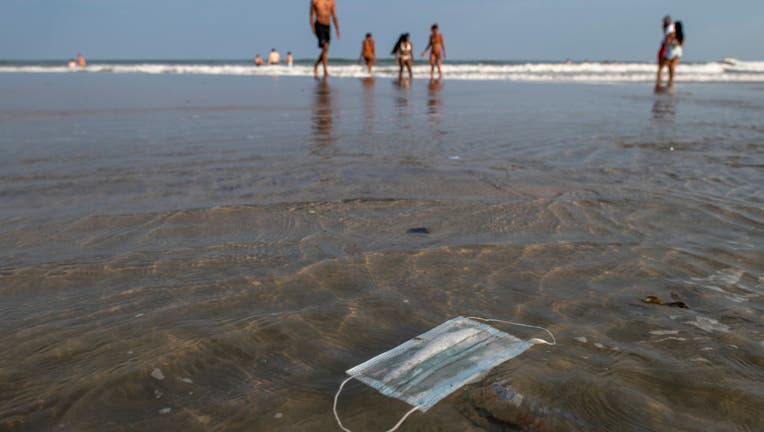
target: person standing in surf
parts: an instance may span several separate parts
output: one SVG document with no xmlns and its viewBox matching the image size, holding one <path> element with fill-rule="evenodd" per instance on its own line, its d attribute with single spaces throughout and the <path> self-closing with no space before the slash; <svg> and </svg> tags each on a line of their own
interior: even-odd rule
<svg viewBox="0 0 764 432">
<path fill-rule="evenodd" d="M 318 40 L 318 46 L 322 51 L 314 66 L 314 76 L 318 77 L 318 68 L 319 64 L 323 64 L 324 77 L 328 76 L 327 66 L 328 64 L 328 54 L 331 37 L 331 23 L 333 20 L 338 40 L 340 37 L 339 21 L 336 12 L 336 7 L 335 0 L 311 0 L 310 11 L 310 22 L 311 28 Z"/>
<path fill-rule="evenodd" d="M 281 59 L 280 54 L 275 50 L 277 49 L 273 48 L 270 53 L 268 59 L 268 65 L 277 65 L 279 64 Z"/>
<path fill-rule="evenodd" d="M 403 33 L 400 37 L 393 50 L 392 54 L 394 54 L 399 65 L 399 82 L 403 82 L 403 76 L 404 66 L 408 71 L 409 79 L 413 79 L 412 65 L 413 67 L 413 46 L 411 42 L 409 33 Z"/>
<path fill-rule="evenodd" d="M 657 58 L 658 64 L 658 68 L 655 87 L 655 92 L 660 92 L 661 90 L 663 68 L 668 66 L 669 62 L 666 57 L 667 52 L 670 45 L 675 39 L 675 26 L 670 17 L 668 15 L 663 18 L 662 24 L 663 32 L 663 36 Z M 669 80 L 671 86 L 673 83 L 673 68 L 669 67 L 670 81 Z"/>
<path fill-rule="evenodd" d="M 674 83 L 674 79 L 676 68 L 683 53 L 683 46 L 685 39 L 682 21 L 676 21 L 673 23 L 674 27 L 674 37 L 669 43 L 666 52 L 665 59 L 669 74 L 668 88 L 672 88 Z"/>
<path fill-rule="evenodd" d="M 361 55 L 361 59 L 365 62 L 368 72 L 371 76 L 373 66 L 376 61 L 375 42 L 373 38 L 371 33 L 367 33 L 362 43 Z"/>
<path fill-rule="evenodd" d="M 439 31 L 438 23 L 432 25 L 429 43 L 420 56 L 424 58 L 428 50 L 430 51 L 429 63 L 431 67 L 430 79 L 434 79 L 434 70 L 437 66 L 439 79 L 442 79 L 442 72 L 441 68 L 442 64 L 442 60 L 446 58 L 446 53 L 443 35 Z"/>
</svg>

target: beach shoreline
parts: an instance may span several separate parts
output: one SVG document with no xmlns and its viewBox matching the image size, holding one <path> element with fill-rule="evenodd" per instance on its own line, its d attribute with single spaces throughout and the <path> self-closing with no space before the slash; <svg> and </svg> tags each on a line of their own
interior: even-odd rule
<svg viewBox="0 0 764 432">
<path fill-rule="evenodd" d="M 654 82 L 656 66 L 652 61 L 626 61 L 578 62 L 569 64 L 553 61 L 449 61 L 444 64 L 444 72 L 450 80 L 487 81 L 613 83 Z M 285 65 L 266 65 L 259 67 L 246 60 L 130 60 L 101 61 L 96 60 L 81 68 L 69 68 L 63 62 L 49 61 L 0 62 L 0 74 L 12 73 L 44 74 L 59 73 L 72 74 L 109 73 L 119 74 L 236 76 L 313 77 L 313 65 L 311 60 L 298 60 L 292 67 Z M 687 83 L 710 82 L 726 82 L 747 83 L 764 82 L 764 62 L 724 59 L 719 61 L 683 62 L 678 69 L 677 81 Z M 343 59 L 332 59 L 329 68 L 331 75 L 336 78 L 365 78 L 369 76 L 365 68 L 355 60 Z M 398 74 L 398 65 L 391 59 L 380 59 L 374 70 L 374 78 L 396 79 Z M 425 61 L 417 60 L 412 71 L 417 79 L 429 78 L 429 67 Z"/>
</svg>

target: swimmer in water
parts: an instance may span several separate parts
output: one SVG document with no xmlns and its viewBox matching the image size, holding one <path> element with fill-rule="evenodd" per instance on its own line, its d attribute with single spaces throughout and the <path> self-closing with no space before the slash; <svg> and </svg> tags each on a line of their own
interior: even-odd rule
<svg viewBox="0 0 764 432">
<path fill-rule="evenodd" d="M 268 59 L 268 65 L 277 65 L 279 64 L 281 59 L 280 54 L 275 50 L 277 49 L 273 48 L 270 53 Z"/>
</svg>

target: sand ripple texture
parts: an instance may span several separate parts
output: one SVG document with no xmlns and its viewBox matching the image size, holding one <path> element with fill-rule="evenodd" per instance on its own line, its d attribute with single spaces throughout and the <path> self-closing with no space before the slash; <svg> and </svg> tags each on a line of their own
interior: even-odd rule
<svg viewBox="0 0 764 432">
<path fill-rule="evenodd" d="M 641 86 L 531 85 L 455 82 L 398 87 L 388 81 L 350 80 L 331 81 L 218 78 L 107 75 L 7 76 L 0 83 L 29 98 L 0 101 L 0 390 L 0 430 L 123 431 L 133 430 L 246 431 L 336 430 L 330 405 L 343 371 L 457 315 L 477 315 L 545 325 L 557 335 L 558 347 L 537 346 L 449 397 L 425 414 L 413 414 L 401 430 L 418 431 L 763 431 L 764 329 L 764 230 L 762 89 L 753 85 L 700 85 L 653 97 Z M 380 430 L 393 423 L 409 408 L 356 382 L 348 386 L 340 404 L 343 417 L 354 430 Z M 496 395 L 493 384 L 514 388 L 528 403 L 520 408 Z M 62 97 L 98 90 L 103 98 L 61 107 Z M 642 302 L 646 296 L 683 301 L 688 309 Z M 523 337 L 538 336 L 530 330 L 504 328 Z M 48 82 L 49 94 L 34 96 L 41 82 Z"/>
</svg>

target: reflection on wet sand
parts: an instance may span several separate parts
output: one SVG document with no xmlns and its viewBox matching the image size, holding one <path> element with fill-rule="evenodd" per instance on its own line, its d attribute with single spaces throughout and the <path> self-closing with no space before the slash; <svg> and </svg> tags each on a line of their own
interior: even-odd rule
<svg viewBox="0 0 764 432">
<path fill-rule="evenodd" d="M 333 135 L 334 119 L 332 96 L 332 90 L 326 78 L 316 82 L 313 105 L 312 122 L 313 139 L 314 145 L 312 146 L 311 153 L 319 155 L 325 153 L 331 147 L 335 140 Z"/>
<path fill-rule="evenodd" d="M 409 102 L 410 92 L 410 80 L 406 79 L 392 81 L 395 88 L 396 86 L 395 110 L 401 120 L 405 120 L 405 123 L 400 123 L 399 128 L 408 129 L 412 126 L 411 119 Z"/>
<path fill-rule="evenodd" d="M 430 123 L 430 126 L 435 127 L 440 126 L 440 118 L 442 102 L 440 92 L 442 88 L 442 84 L 440 79 L 433 79 L 429 81 L 428 90 L 427 110 Z"/>
<path fill-rule="evenodd" d="M 655 120 L 672 122 L 675 118 L 676 112 L 676 98 L 671 95 L 658 95 L 656 98 L 652 108 L 653 117 Z"/>
<path fill-rule="evenodd" d="M 363 85 L 364 107 L 365 131 L 368 135 L 374 133 L 375 101 L 374 94 L 375 78 L 369 77 L 360 79 Z"/>
<path fill-rule="evenodd" d="M 503 364 L 424 414 L 413 414 L 400 430 L 693 431 L 764 430 L 761 384 L 764 380 L 764 278 L 761 120 L 761 93 L 731 85 L 694 87 L 676 95 L 647 96 L 644 86 L 569 86 L 450 81 L 441 88 L 416 79 L 408 89 L 382 80 L 368 87 L 353 80 L 290 80 L 289 85 L 263 77 L 247 81 L 263 96 L 255 105 L 239 78 L 92 76 L 87 80 L 51 76 L 45 92 L 39 92 L 39 79 L 6 77 L 34 100 L 2 99 L 10 115 L 1 118 L 0 141 L 9 146 L 0 163 L 0 250 L 5 251 L 0 270 L 0 431 L 224 431 L 338 430 L 332 412 L 333 397 L 347 370 L 453 317 L 468 314 L 544 325 L 558 336 L 558 347 L 537 347 Z M 341 400 L 340 416 L 352 430 L 378 430 L 397 421 L 406 409 L 363 384 L 350 382 Z M 107 102 L 82 101 L 82 112 L 61 114 L 61 104 L 75 89 L 79 95 L 99 90 Z M 689 310 L 640 301 L 648 296 L 685 302 Z M 155 109 L 153 105 L 183 107 L 186 96 L 210 104 L 192 109 Z M 537 336 L 532 329 L 497 327 L 524 338 Z M 134 105 L 138 91 L 162 96 Z M 373 107 L 375 134 L 362 134 Z M 30 101 L 47 113 L 28 120 Z M 670 155 L 666 151 L 679 143 L 685 150 Z"/>
<path fill-rule="evenodd" d="M 442 102 L 440 95 L 440 91 L 442 87 L 441 80 L 437 79 L 429 80 L 428 89 L 428 114 L 440 114 L 440 109 Z"/>
</svg>

